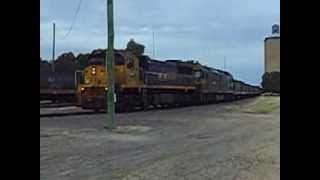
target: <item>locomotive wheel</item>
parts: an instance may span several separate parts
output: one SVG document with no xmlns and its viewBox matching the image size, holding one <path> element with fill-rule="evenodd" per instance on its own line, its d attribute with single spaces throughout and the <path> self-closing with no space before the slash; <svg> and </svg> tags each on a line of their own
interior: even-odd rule
<svg viewBox="0 0 320 180">
<path fill-rule="evenodd" d="M 131 112 L 135 109 L 133 107 L 129 105 L 124 104 L 122 105 L 117 108 L 117 112 L 121 112 L 119 113 L 125 112 L 123 113 L 127 112 Z"/>
<path fill-rule="evenodd" d="M 149 106 L 148 104 L 143 104 L 142 106 L 142 110 L 147 110 Z"/>
<path fill-rule="evenodd" d="M 119 106 L 116 108 L 116 112 L 122 113 L 125 112 L 129 112 L 130 111 L 128 107 L 124 105 L 120 106 Z"/>
</svg>

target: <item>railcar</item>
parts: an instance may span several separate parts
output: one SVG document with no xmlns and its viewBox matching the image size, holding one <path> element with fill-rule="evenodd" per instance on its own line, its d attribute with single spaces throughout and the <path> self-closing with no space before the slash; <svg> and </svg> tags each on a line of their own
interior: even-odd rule
<svg viewBox="0 0 320 180">
<path fill-rule="evenodd" d="M 55 102 L 66 101 L 73 102 L 75 101 L 76 93 L 75 89 L 76 85 L 75 78 L 75 74 L 72 72 L 52 72 L 51 69 L 50 70 L 42 71 L 40 73 L 40 100 L 50 100 Z"/>
</svg>

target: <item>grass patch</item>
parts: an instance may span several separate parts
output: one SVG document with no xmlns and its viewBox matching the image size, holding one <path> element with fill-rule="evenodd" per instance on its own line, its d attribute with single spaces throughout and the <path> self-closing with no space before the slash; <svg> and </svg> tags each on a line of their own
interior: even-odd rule
<svg viewBox="0 0 320 180">
<path fill-rule="evenodd" d="M 119 126 L 115 129 L 110 130 L 115 133 L 124 134 L 133 134 L 138 135 L 136 134 L 141 134 L 151 129 L 149 127 L 141 126 Z"/>
<path fill-rule="evenodd" d="M 245 113 L 261 114 L 265 114 L 270 113 L 279 108 L 280 106 L 280 104 L 279 97 L 262 97 L 264 96 L 260 97 L 254 102 L 246 107 L 243 107 Z"/>
</svg>

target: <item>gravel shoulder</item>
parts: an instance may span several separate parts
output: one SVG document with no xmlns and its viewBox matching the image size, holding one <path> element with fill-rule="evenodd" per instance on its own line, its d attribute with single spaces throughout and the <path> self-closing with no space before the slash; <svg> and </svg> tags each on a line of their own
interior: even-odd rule
<svg viewBox="0 0 320 180">
<path fill-rule="evenodd" d="M 104 129 L 105 114 L 97 114 L 40 118 L 40 176 L 42 180 L 71 180 L 86 180 L 115 179 L 132 180 L 167 179 L 171 180 L 200 179 L 217 179 L 232 180 L 241 179 L 246 180 L 255 179 L 264 180 L 280 179 L 280 97 L 266 97 L 259 97 L 235 102 L 202 106 L 128 113 L 116 114 L 117 123 L 120 128 L 112 131 Z"/>
</svg>

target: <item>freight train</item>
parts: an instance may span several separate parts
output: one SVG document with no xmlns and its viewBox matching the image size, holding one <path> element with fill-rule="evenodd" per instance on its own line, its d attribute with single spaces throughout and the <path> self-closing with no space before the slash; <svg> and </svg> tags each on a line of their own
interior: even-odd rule
<svg viewBox="0 0 320 180">
<path fill-rule="evenodd" d="M 75 102 L 76 98 L 76 93 L 75 89 L 76 85 L 75 76 L 76 69 L 75 67 L 75 63 L 67 61 L 63 62 L 59 61 L 55 63 L 55 72 L 52 66 L 49 62 L 40 60 L 40 100 L 50 100 L 56 102 L 66 101 L 71 102 Z"/>
<path fill-rule="evenodd" d="M 136 55 L 130 51 L 122 50 L 115 50 L 115 66 L 114 70 L 115 84 L 115 103 L 116 111 L 129 111 L 137 107 L 144 109 L 151 107 L 183 106 L 209 104 L 217 102 L 230 101 L 259 95 L 263 92 L 260 87 L 250 85 L 238 80 L 235 80 L 232 75 L 228 72 L 202 65 L 194 61 L 170 60 L 162 61 L 156 60 L 144 55 Z M 98 111 L 106 108 L 107 79 L 107 73 L 104 58 L 91 58 L 89 64 L 84 70 L 77 87 L 77 105 L 85 109 L 90 109 Z"/>
</svg>

